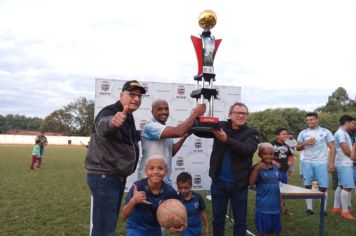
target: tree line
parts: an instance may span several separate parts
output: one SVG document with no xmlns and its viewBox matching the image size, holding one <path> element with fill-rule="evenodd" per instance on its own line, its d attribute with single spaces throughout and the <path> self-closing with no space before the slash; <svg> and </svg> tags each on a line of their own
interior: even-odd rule
<svg viewBox="0 0 356 236">
<path fill-rule="evenodd" d="M 41 130 L 61 133 L 70 136 L 89 136 L 94 123 L 94 101 L 84 97 L 80 97 L 60 109 L 54 111 L 43 119 L 35 117 L 33 118 L 20 115 L 8 115 L 4 116 L 0 115 L 0 133 L 5 133 L 12 129 L 33 130 Z M 278 108 L 276 109 L 267 109 L 263 111 L 253 112 L 249 115 L 249 125 L 259 130 L 261 135 L 261 141 L 270 141 L 274 139 L 274 131 L 278 128 L 282 127 L 295 132 L 297 134 L 306 127 L 305 122 L 305 114 L 308 112 L 297 108 Z M 334 133 L 339 125 L 338 120 L 340 116 L 346 113 L 352 116 L 356 117 L 356 101 L 350 98 L 344 88 L 339 87 L 329 96 L 328 101 L 325 105 L 314 110 L 320 114 L 320 125 L 329 129 Z"/>
</svg>

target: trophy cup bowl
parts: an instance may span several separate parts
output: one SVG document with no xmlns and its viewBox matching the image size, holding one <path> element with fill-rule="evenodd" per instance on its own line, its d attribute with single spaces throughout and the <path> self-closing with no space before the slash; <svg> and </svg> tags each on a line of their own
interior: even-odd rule
<svg viewBox="0 0 356 236">
<path fill-rule="evenodd" d="M 209 30 L 213 28 L 216 24 L 217 22 L 217 18 L 215 12 L 211 10 L 204 10 L 204 11 L 200 13 L 198 21 L 200 27 L 205 30 Z"/>
</svg>

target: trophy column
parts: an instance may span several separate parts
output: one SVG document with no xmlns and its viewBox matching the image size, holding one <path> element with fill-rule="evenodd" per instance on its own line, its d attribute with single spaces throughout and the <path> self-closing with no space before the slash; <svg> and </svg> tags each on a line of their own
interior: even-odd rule
<svg viewBox="0 0 356 236">
<path fill-rule="evenodd" d="M 194 46 L 198 62 L 198 74 L 193 78 L 196 82 L 196 90 L 192 91 L 191 97 L 196 99 L 196 103 L 205 103 L 207 100 L 207 116 L 200 116 L 192 128 L 194 134 L 201 137 L 213 137 L 211 130 L 219 128 L 219 119 L 214 116 L 214 100 L 217 96 L 217 90 L 213 86 L 213 82 L 215 81 L 215 77 L 213 63 L 216 52 L 221 42 L 221 39 L 215 40 L 215 37 L 212 35 L 210 30 L 216 25 L 216 16 L 214 12 L 210 10 L 206 10 L 201 13 L 199 17 L 199 24 L 203 31 L 200 38 L 199 37 L 191 36 L 192 41 Z"/>
</svg>

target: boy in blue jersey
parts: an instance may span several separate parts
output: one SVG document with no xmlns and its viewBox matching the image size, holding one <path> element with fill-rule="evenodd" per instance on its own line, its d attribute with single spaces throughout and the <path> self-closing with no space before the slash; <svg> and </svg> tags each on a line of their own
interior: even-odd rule
<svg viewBox="0 0 356 236">
<path fill-rule="evenodd" d="M 162 234 L 161 227 L 158 222 L 156 216 L 157 209 L 161 201 L 172 198 L 178 199 L 178 194 L 172 186 L 165 183 L 163 179 L 166 175 L 168 171 L 166 160 L 161 156 L 156 155 L 148 158 L 145 170 L 146 178 L 136 181 L 131 188 L 125 199 L 125 204 L 121 213 L 122 219 L 127 220 L 126 227 L 126 236 L 161 236 Z M 186 227 L 185 222 L 182 222 L 181 228 L 169 228 L 170 233 L 178 233 L 183 231 Z"/>
<path fill-rule="evenodd" d="M 326 211 L 327 205 L 327 199 L 328 177 L 328 170 L 331 174 L 335 169 L 335 151 L 334 138 L 331 132 L 327 129 L 319 126 L 319 118 L 317 112 L 310 112 L 305 115 L 305 117 L 308 128 L 301 131 L 298 136 L 297 141 L 297 151 L 303 151 L 303 175 L 305 188 L 311 189 L 312 181 L 316 180 L 318 183 L 319 191 L 324 192 L 326 200 L 324 210 L 324 214 L 327 215 Z M 314 214 L 313 209 L 312 199 L 306 199 L 307 209 L 305 214 L 309 216 Z"/>
<path fill-rule="evenodd" d="M 205 203 L 200 194 L 197 193 L 191 190 L 192 188 L 192 176 L 186 172 L 181 172 L 177 177 L 176 184 L 177 182 L 177 187 L 180 197 L 180 199 L 186 208 L 188 216 L 188 225 L 185 231 L 182 232 L 181 236 L 196 236 L 200 235 L 209 236 L 208 215 L 205 209 L 206 209 Z M 202 234 L 202 229 L 201 225 L 202 221 L 205 227 L 204 233 Z"/>
<path fill-rule="evenodd" d="M 269 143 L 261 143 L 258 148 L 258 154 L 261 159 L 261 161 L 254 166 L 251 174 L 249 179 L 249 183 L 251 186 L 256 185 L 256 205 L 255 222 L 258 235 L 267 235 L 269 236 L 281 233 L 281 224 L 280 213 L 281 203 L 279 183 L 278 172 L 278 167 L 272 164 L 272 160 L 274 159 L 273 145 Z"/>
</svg>

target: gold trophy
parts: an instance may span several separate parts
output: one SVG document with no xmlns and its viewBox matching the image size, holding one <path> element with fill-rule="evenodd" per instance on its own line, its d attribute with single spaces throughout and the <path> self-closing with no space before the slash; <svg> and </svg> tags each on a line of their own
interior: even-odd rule
<svg viewBox="0 0 356 236">
<path fill-rule="evenodd" d="M 194 134 L 201 137 L 213 137 L 211 130 L 219 128 L 219 119 L 213 115 L 213 104 L 214 100 L 217 96 L 217 90 L 213 88 L 213 81 L 215 81 L 215 77 L 213 64 L 216 52 L 221 42 L 221 39 L 215 40 L 215 37 L 212 35 L 210 30 L 216 25 L 217 19 L 216 14 L 211 10 L 204 10 L 199 16 L 199 26 L 204 30 L 199 37 L 191 36 L 192 41 L 195 49 L 198 63 L 198 74 L 193 78 L 196 82 L 196 90 L 192 91 L 191 97 L 196 99 L 196 104 L 203 103 L 207 99 L 207 116 L 200 116 L 192 128 Z"/>
</svg>

